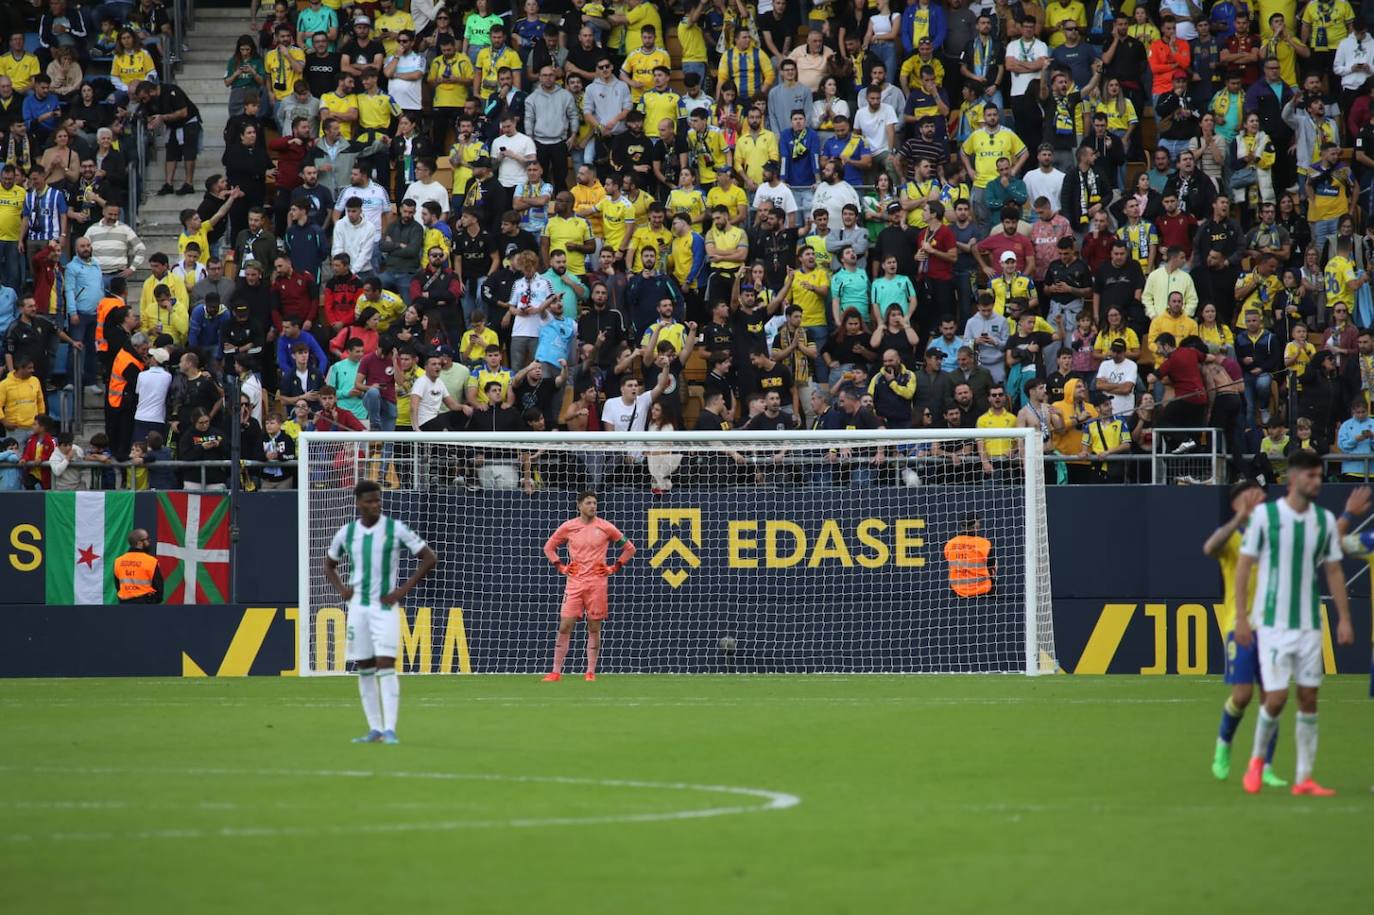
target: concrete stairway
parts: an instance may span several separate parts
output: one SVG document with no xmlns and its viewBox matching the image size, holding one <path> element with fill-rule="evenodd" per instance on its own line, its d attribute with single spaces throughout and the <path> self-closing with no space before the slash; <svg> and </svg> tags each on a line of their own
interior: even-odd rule
<svg viewBox="0 0 1374 915">
<path fill-rule="evenodd" d="M 232 54 L 237 37 L 247 32 L 247 17 L 243 9 L 209 9 L 197 10 L 194 29 L 188 33 L 187 44 L 193 49 L 185 53 L 181 72 L 176 75 L 175 83 L 185 91 L 199 108 L 203 125 L 202 148 L 196 162 L 194 195 L 157 197 L 154 192 L 162 184 L 164 164 L 162 143 L 159 137 L 157 153 L 147 175 L 153 192 L 147 197 L 140 212 L 139 233 L 147 245 L 149 253 L 159 250 L 175 261 L 177 236 L 182 232 L 178 217 L 182 209 L 197 206 L 202 198 L 204 178 L 223 171 L 221 160 L 224 151 L 223 130 L 228 118 L 227 109 L 228 90 L 222 82 L 226 63 Z"/>
</svg>

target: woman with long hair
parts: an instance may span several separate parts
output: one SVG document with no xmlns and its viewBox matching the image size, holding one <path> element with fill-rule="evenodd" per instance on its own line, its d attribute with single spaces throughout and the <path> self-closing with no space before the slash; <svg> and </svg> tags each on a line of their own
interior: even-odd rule
<svg viewBox="0 0 1374 915">
<path fill-rule="evenodd" d="M 1198 123 L 1200 134 L 1189 140 L 1189 147 L 1194 153 L 1198 166 L 1207 176 L 1211 178 L 1219 189 L 1226 187 L 1226 175 L 1228 168 L 1228 154 L 1226 141 L 1216 130 L 1215 114 L 1203 111 Z"/>
<path fill-rule="evenodd" d="M 877 359 L 877 354 L 868 346 L 869 338 L 865 331 L 863 317 L 857 309 L 851 307 L 843 313 L 835 335 L 829 338 L 821 352 L 822 360 L 828 368 L 830 378 L 841 377 L 852 372 L 856 366 L 871 366 Z"/>
<path fill-rule="evenodd" d="M 898 71 L 898 54 L 896 49 L 901 27 L 902 14 L 892 12 L 889 0 L 878 0 L 877 10 L 870 15 L 863 33 L 862 48 L 875 54 L 884 64 L 889 81 L 896 82 Z"/>
<path fill-rule="evenodd" d="M 1231 168 L 1232 172 L 1231 190 L 1234 202 L 1245 202 L 1249 188 L 1257 188 L 1256 203 L 1275 202 L 1275 195 L 1272 171 L 1276 155 L 1272 141 L 1260 127 L 1260 119 L 1257 113 L 1250 113 L 1244 117 L 1241 130 L 1237 135 L 1233 143 Z"/>
<path fill-rule="evenodd" d="M 1232 329 L 1224 323 L 1218 321 L 1216 306 L 1209 302 L 1202 305 L 1199 310 L 1198 335 L 1207 346 L 1210 352 L 1228 357 L 1235 358 L 1235 338 Z"/>
<path fill-rule="evenodd" d="M 887 204 L 899 200 L 894 190 L 891 177 L 885 170 L 879 172 L 876 177 L 873 192 L 862 198 L 863 213 L 868 234 L 870 246 L 876 244 L 877 236 L 887 226 L 886 211 Z"/>
<path fill-rule="evenodd" d="M 741 126 L 744 122 L 744 110 L 738 100 L 738 89 L 734 82 L 727 79 L 719 87 L 715 113 L 716 125 L 722 130 L 727 147 L 733 148 Z"/>
<path fill-rule="evenodd" d="M 660 495 L 671 489 L 673 485 L 671 477 L 678 469 L 682 462 L 683 454 L 664 450 L 648 450 L 645 452 L 647 469 L 651 482 L 651 492 L 656 495 Z M 650 407 L 647 422 L 647 432 L 672 431 L 681 428 L 682 424 L 672 407 L 660 399 L 653 402 Z"/>
<path fill-rule="evenodd" d="M 97 144 L 96 130 L 110 125 L 114 112 L 112 106 L 99 104 L 93 83 L 84 80 L 79 86 L 71 104 L 67 110 L 67 116 L 73 120 L 72 126 L 76 134 L 75 140 L 93 150 Z"/>
<path fill-rule="evenodd" d="M 1093 350 L 1093 358 L 1098 364 L 1110 357 L 1110 345 L 1119 338 L 1126 343 L 1126 358 L 1139 361 L 1141 347 L 1139 337 L 1135 330 L 1127 325 L 1123 311 L 1114 305 L 1106 310 L 1104 323 L 1099 330 L 1094 341 Z"/>
<path fill-rule="evenodd" d="M 66 189 L 80 177 L 80 158 L 72 147 L 70 131 L 66 126 L 59 126 L 52 134 L 52 144 L 43 154 L 38 163 L 45 169 L 47 184 Z"/>
<path fill-rule="evenodd" d="M 1111 76 L 1103 86 L 1094 113 L 1101 112 L 1106 115 L 1108 132 L 1121 139 L 1126 161 L 1134 161 L 1141 156 L 1137 146 L 1139 127 L 1139 116 L 1133 103 L 1124 93 L 1119 79 Z M 1116 187 L 1125 187 L 1125 161 L 1117 167 Z"/>
<path fill-rule="evenodd" d="M 110 64 L 110 83 L 120 92 L 127 93 L 132 85 L 158 76 L 153 56 L 139 44 L 137 36 L 131 29 L 125 28 L 118 33 L 116 49 Z"/>
<path fill-rule="evenodd" d="M 839 95 L 838 82 L 834 76 L 827 75 L 823 77 L 820 84 L 818 96 L 812 105 L 810 120 L 812 127 L 819 132 L 821 144 L 834 137 L 834 119 L 839 116 L 849 117 L 851 112 L 848 102 Z"/>
<path fill-rule="evenodd" d="M 894 304 L 887 308 L 884 323 L 874 329 L 869 342 L 873 352 L 880 354 L 889 349 L 897 352 L 903 364 L 908 368 L 914 370 L 919 368 L 917 357 L 921 342 L 918 334 L 911 326 L 902 307 Z"/>
<path fill-rule="evenodd" d="M 237 39 L 234 53 L 227 62 L 223 83 L 229 89 L 228 102 L 228 111 L 231 118 L 242 113 L 244 108 L 244 97 L 251 91 L 261 93 L 266 90 L 267 76 L 263 59 L 258 53 L 257 45 L 252 36 L 245 34 Z"/>
<path fill-rule="evenodd" d="M 1299 208 L 1297 195 L 1293 192 L 1287 192 L 1279 195 L 1276 223 L 1288 231 L 1292 244 L 1292 252 L 1289 263 L 1305 264 L 1302 253 L 1308 248 L 1312 240 L 1311 227 L 1307 220 L 1303 218 Z"/>
</svg>

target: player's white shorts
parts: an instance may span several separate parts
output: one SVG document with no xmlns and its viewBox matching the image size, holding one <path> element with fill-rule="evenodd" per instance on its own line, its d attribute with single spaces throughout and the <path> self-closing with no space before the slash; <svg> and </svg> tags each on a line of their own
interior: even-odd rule
<svg viewBox="0 0 1374 915">
<path fill-rule="evenodd" d="M 1257 633 L 1261 680 L 1265 692 L 1286 691 L 1291 680 L 1301 687 L 1319 687 L 1322 681 L 1324 672 L 1322 632 L 1318 630 L 1292 630 L 1260 627 Z"/>
<path fill-rule="evenodd" d="M 393 607 L 361 606 L 350 606 L 347 612 L 346 629 L 346 660 L 355 661 L 376 657 L 397 657 L 400 633 L 399 618 L 400 609 Z"/>
</svg>

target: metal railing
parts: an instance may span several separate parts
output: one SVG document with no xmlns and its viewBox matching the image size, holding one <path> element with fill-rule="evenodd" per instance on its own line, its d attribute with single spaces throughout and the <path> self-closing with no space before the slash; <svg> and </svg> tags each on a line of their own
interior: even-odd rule
<svg viewBox="0 0 1374 915">
<path fill-rule="evenodd" d="M 127 223 L 135 232 L 139 232 L 139 214 L 146 190 L 146 183 L 144 179 L 144 173 L 148 165 L 148 147 L 149 135 L 144 116 L 141 114 L 133 120 L 133 155 L 125 157 L 128 163 L 128 182 Z"/>
</svg>

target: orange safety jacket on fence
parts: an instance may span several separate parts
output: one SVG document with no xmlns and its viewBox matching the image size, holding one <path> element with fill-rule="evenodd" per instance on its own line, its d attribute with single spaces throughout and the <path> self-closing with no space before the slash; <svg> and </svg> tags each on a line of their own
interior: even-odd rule
<svg viewBox="0 0 1374 915">
<path fill-rule="evenodd" d="M 992 545 L 986 538 L 968 535 L 958 535 L 946 543 L 944 552 L 949 568 L 949 582 L 953 592 L 962 597 L 973 597 L 989 593 L 993 585 L 988 563 Z"/>
<path fill-rule="evenodd" d="M 156 591 L 154 582 L 158 567 L 157 558 L 145 552 L 131 551 L 118 557 L 114 564 L 114 576 L 118 586 L 118 598 L 122 601 L 136 600 L 154 595 Z"/>
<path fill-rule="evenodd" d="M 120 409 L 123 404 L 125 392 L 128 386 L 128 380 L 124 374 L 131 365 L 137 367 L 140 372 L 146 367 L 139 359 L 126 349 L 121 349 L 117 354 L 114 360 L 108 387 L 107 400 L 108 405 L 114 409 Z"/>
</svg>

